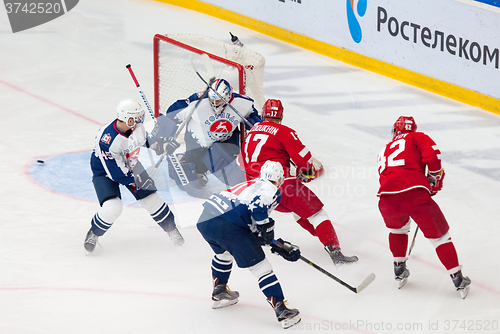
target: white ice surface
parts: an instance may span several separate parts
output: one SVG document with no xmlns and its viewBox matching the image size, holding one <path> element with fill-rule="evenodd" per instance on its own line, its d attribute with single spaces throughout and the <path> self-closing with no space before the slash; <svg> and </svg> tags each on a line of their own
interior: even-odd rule
<svg viewBox="0 0 500 334">
<path fill-rule="evenodd" d="M 346 268 L 335 268 L 318 242 L 294 222 L 291 215 L 275 213 L 276 235 L 300 245 L 303 255 L 352 285 L 358 285 L 370 272 L 376 275 L 375 281 L 358 295 L 302 262 L 290 263 L 269 253 L 269 258 L 291 305 L 301 310 L 302 323 L 289 330 L 332 333 L 499 333 L 500 311 L 499 263 L 500 245 L 500 120 L 499 116 L 330 59 L 205 15 L 153 1 L 85 0 L 63 17 L 15 35 L 11 32 L 6 12 L 0 9 L 0 110 L 2 154 L 0 204 L 0 333 L 24 334 L 173 333 L 278 333 L 282 330 L 249 271 L 234 267 L 229 286 L 242 294 L 238 305 L 222 310 L 211 310 L 211 250 L 194 226 L 201 210 L 201 200 L 172 197 L 172 207 L 187 243 L 177 250 L 141 207 L 126 206 L 121 217 L 101 240 L 101 244 L 91 256 L 84 256 L 83 240 L 98 205 L 95 199 L 82 199 L 45 187 L 32 174 L 41 168 L 59 168 L 57 173 L 79 171 L 72 190 L 91 188 L 90 171 L 68 157 L 62 165 L 51 166 L 51 159 L 73 153 L 91 152 L 97 128 L 113 118 L 116 104 L 123 98 L 141 99 L 124 65 L 131 63 L 146 95 L 153 101 L 152 39 L 155 33 L 197 33 L 228 41 L 230 31 L 239 36 L 246 46 L 263 54 L 266 59 L 264 87 L 266 98 L 281 98 L 285 107 L 284 123 L 296 129 L 315 156 L 324 163 L 326 174 L 310 184 L 325 204 L 339 236 L 345 254 L 358 254 L 360 263 Z M 388 232 L 377 209 L 376 155 L 390 138 L 390 127 L 399 115 L 414 115 L 419 129 L 431 135 L 441 148 L 446 177 L 443 191 L 435 197 L 448 220 L 464 273 L 472 279 L 470 295 L 462 301 L 429 242 L 419 235 L 408 263 L 411 273 L 408 284 L 399 291 L 393 278 L 392 260 L 387 241 Z M 47 159 L 46 164 L 36 164 L 36 159 Z"/>
</svg>

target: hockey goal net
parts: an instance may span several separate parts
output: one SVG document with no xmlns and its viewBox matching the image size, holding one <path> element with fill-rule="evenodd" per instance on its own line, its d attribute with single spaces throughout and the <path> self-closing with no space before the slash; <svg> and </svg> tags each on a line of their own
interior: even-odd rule
<svg viewBox="0 0 500 334">
<path fill-rule="evenodd" d="M 196 92 L 203 92 L 206 88 L 206 84 L 197 76 L 196 71 L 208 82 L 209 76 L 201 59 L 200 54 L 207 54 L 213 67 L 216 77 L 226 79 L 232 86 L 234 91 L 252 98 L 256 109 L 260 113 L 265 100 L 263 92 L 263 81 L 265 58 L 258 53 L 251 50 L 206 36 L 191 34 L 172 34 L 162 35 L 158 34 L 154 36 L 155 116 L 165 112 L 172 103 L 180 99 L 185 99 Z"/>
</svg>

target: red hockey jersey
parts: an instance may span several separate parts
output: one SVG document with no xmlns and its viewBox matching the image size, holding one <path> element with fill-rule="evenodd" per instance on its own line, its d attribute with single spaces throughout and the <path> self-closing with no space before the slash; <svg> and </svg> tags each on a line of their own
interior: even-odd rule
<svg viewBox="0 0 500 334">
<path fill-rule="evenodd" d="M 269 121 L 265 121 L 258 124 L 254 125 L 248 134 L 243 145 L 242 158 L 247 180 L 249 180 L 260 177 L 260 167 L 268 160 L 276 161 L 282 164 L 286 177 L 290 177 L 290 159 L 297 165 L 297 172 L 304 170 L 309 170 L 312 166 L 313 161 L 311 153 L 298 137 L 297 133 L 292 129 L 284 125 Z"/>
<path fill-rule="evenodd" d="M 429 181 L 426 175 L 426 165 L 429 172 L 437 172 L 441 170 L 441 161 L 440 157 L 441 153 L 434 141 L 426 134 L 419 132 L 402 133 L 394 138 L 380 153 L 378 159 L 378 170 L 380 177 L 380 187 L 377 196 L 400 193 L 417 188 L 424 188 L 430 191 L 430 186 Z"/>
</svg>

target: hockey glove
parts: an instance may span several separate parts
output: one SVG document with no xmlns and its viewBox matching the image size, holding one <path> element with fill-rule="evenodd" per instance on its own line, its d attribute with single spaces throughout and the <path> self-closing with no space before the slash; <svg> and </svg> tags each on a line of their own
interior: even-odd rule
<svg viewBox="0 0 500 334">
<path fill-rule="evenodd" d="M 442 168 L 440 171 L 433 173 L 429 172 L 427 176 L 428 179 L 430 184 L 430 195 L 433 196 L 439 191 L 442 190 L 443 185 L 443 181 L 445 174 L 444 170 Z"/>
<path fill-rule="evenodd" d="M 177 141 L 172 138 L 159 137 L 157 140 L 156 150 L 156 154 L 159 155 L 163 154 L 165 151 L 166 155 L 170 155 L 174 153 L 176 149 L 180 147 L 180 145 Z"/>
<path fill-rule="evenodd" d="M 285 259 L 285 260 L 293 262 L 297 261 L 301 256 L 299 247 L 283 240 L 281 238 L 279 239 L 274 241 L 271 245 L 271 252 L 277 254 Z"/>
<path fill-rule="evenodd" d="M 324 171 L 322 163 L 318 160 L 314 158 L 313 157 L 313 162 L 312 167 L 308 170 L 307 171 L 303 170 L 298 173 L 297 178 L 302 182 L 307 183 L 311 181 L 320 176 L 323 172 Z"/>
<path fill-rule="evenodd" d="M 269 222 L 265 224 L 259 225 L 258 224 L 259 234 L 259 239 L 262 245 L 269 245 L 273 242 L 274 238 L 274 228 L 275 223 L 273 219 L 269 217 Z"/>
<path fill-rule="evenodd" d="M 309 170 L 305 171 L 304 170 L 300 171 L 297 177 L 301 182 L 307 183 L 311 181 L 315 178 L 315 171 L 314 167 L 311 167 Z"/>
<path fill-rule="evenodd" d="M 157 190 L 155 186 L 154 182 L 149 176 L 148 174 L 145 170 L 139 174 L 135 175 L 135 182 L 137 189 L 139 189 L 155 191 Z"/>
</svg>

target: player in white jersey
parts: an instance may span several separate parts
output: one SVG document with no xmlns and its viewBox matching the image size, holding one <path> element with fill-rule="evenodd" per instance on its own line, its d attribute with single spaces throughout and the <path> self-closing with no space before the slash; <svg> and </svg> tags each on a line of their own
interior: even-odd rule
<svg viewBox="0 0 500 334">
<path fill-rule="evenodd" d="M 212 262 L 213 290 L 212 294 L 213 308 L 219 308 L 236 304 L 240 293 L 228 289 L 227 285 L 234 260 L 240 268 L 248 268 L 257 279 L 261 290 L 274 310 L 277 318 L 284 328 L 289 328 L 300 321 L 300 315 L 298 309 L 288 309 L 285 304 L 283 291 L 271 265 L 265 257 L 261 245 L 271 245 L 271 251 L 290 261 L 297 261 L 300 257 L 300 250 L 295 246 L 288 252 L 274 243 L 274 220 L 268 216 L 279 203 L 281 196 L 279 189 L 284 180 L 283 168 L 279 162 L 269 161 L 262 165 L 260 178 L 239 184 L 230 189 L 212 195 L 204 204 L 204 210 L 199 219 L 197 225 L 198 229 L 215 253 Z M 281 243 L 289 244 L 280 239 Z"/>
<path fill-rule="evenodd" d="M 95 137 L 95 148 L 91 155 L 90 163 L 93 174 L 92 181 L 99 201 L 100 207 L 96 214 L 92 217 L 91 227 L 86 236 L 84 246 L 88 252 L 93 252 L 99 237 L 103 236 L 121 214 L 122 210 L 121 194 L 119 188 L 120 184 L 126 187 L 149 213 L 162 229 L 167 232 L 172 241 L 177 245 L 182 245 L 184 241 L 176 226 L 173 214 L 168 206 L 157 193 L 153 180 L 148 175 L 138 160 L 141 146 L 149 147 L 148 136 L 143 123 L 144 117 L 144 112 L 140 104 L 131 100 L 122 100 L 117 107 L 117 118 L 103 126 Z"/>
<path fill-rule="evenodd" d="M 188 176 L 192 174 L 204 185 L 203 178 L 207 171 L 214 173 L 222 167 L 232 163 L 236 166 L 236 158 L 239 153 L 239 125 L 247 120 L 252 125 L 261 121 L 252 99 L 248 97 L 234 92 L 229 82 L 223 79 L 217 79 L 212 85 L 213 89 L 205 96 L 201 93 L 195 93 L 186 99 L 178 100 L 169 107 L 166 113 L 167 117 L 172 119 L 178 124 L 182 123 L 196 106 L 195 110 L 187 122 L 184 139 L 186 144 L 186 152 L 182 158 L 181 162 Z M 244 176 L 241 170 L 239 175 L 235 176 L 234 180 L 219 178 L 227 184 L 233 185 L 244 181 Z M 237 110 L 244 119 L 235 112 L 233 108 Z M 247 131 L 252 127 L 245 124 Z"/>
</svg>

